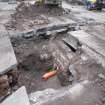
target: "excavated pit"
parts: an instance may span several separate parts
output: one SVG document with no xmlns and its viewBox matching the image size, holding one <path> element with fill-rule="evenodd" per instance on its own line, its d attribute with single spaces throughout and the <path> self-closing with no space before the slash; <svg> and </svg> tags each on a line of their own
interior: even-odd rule
<svg viewBox="0 0 105 105">
<path fill-rule="evenodd" d="M 12 42 L 17 59 L 19 63 L 18 65 L 18 69 L 20 73 L 19 81 L 19 85 L 21 86 L 25 85 L 27 89 L 28 93 L 34 93 L 32 92 L 42 91 L 50 88 L 59 90 L 62 89 L 62 86 L 71 86 L 70 91 L 72 93 L 71 97 L 75 97 L 74 100 L 78 99 L 78 97 L 80 101 L 77 103 L 77 101 L 73 101 L 73 103 L 79 105 L 84 105 L 85 101 L 85 100 L 89 100 L 86 105 L 92 104 L 95 105 L 95 103 L 100 103 L 100 105 L 103 105 L 104 101 L 105 85 L 104 86 L 105 80 L 105 76 L 104 68 L 99 64 L 82 51 L 82 45 L 76 40 L 72 38 L 74 37 L 68 37 L 68 36 L 67 32 L 66 34 L 61 34 L 55 37 L 51 37 L 50 39 L 38 38 L 31 38 L 25 39 L 21 37 L 22 38 L 14 38 L 13 37 Z M 51 69 L 56 69 L 57 71 L 57 75 L 51 78 L 46 81 L 42 79 L 43 74 L 44 74 L 50 70 L 53 70 Z M 81 93 L 78 93 L 79 91 L 79 87 L 75 90 L 75 86 L 85 81 L 89 81 L 88 88 L 88 89 L 84 85 L 82 90 L 81 88 Z M 76 90 L 78 95 L 76 96 L 75 92 Z M 92 96 L 95 99 L 90 98 L 88 98 Z M 80 98 L 85 97 L 83 100 Z M 86 92 L 83 95 L 82 92 Z M 66 104 L 69 105 L 69 102 Z M 88 91 L 92 90 L 91 91 L 91 92 Z"/>
<path fill-rule="evenodd" d="M 42 39 L 38 38 L 38 39 L 31 38 L 27 39 L 21 38 L 12 39 L 12 43 L 16 54 L 17 59 L 19 63 L 18 69 L 20 73 L 19 82 L 19 86 L 25 85 L 29 94 L 34 92 L 41 91 L 43 96 L 43 90 L 49 89 L 50 88 L 61 91 L 63 85 L 64 86 L 72 86 L 68 89 L 70 89 L 70 94 L 64 94 L 63 98 L 68 96 L 71 99 L 70 97 L 74 97 L 74 99 L 72 103 L 79 105 L 84 105 L 84 104 L 86 100 L 90 100 L 85 104 L 86 105 L 92 104 L 95 105 L 95 103 L 100 103 L 100 105 L 102 105 L 105 103 L 104 98 L 105 88 L 105 84 L 104 86 L 105 81 L 104 74 L 105 76 L 104 69 L 100 64 L 98 64 L 92 59 L 83 52 L 82 52 L 80 48 L 72 47 L 68 46 L 61 40 L 66 38 L 69 39 L 67 34 L 65 35 L 59 36 L 59 34 L 56 38 L 46 39 Z M 55 69 L 55 67 L 58 73 L 57 75 L 51 78 L 46 81 L 42 79 L 43 74 L 44 74 L 50 70 Z M 81 89 L 79 90 L 79 86 L 82 85 L 82 82 L 87 81 L 90 83 L 86 86 L 80 87 Z M 47 104 L 49 103 L 53 105 L 55 105 L 48 97 L 49 102 Z M 59 98 L 55 98 L 55 102 L 59 103 Z M 72 101 L 68 99 L 67 98 L 68 102 L 67 105 L 69 105 L 69 100 L 70 102 Z M 64 102 L 67 100 L 64 98 L 63 104 L 64 105 L 65 105 Z M 81 46 L 78 42 L 79 47 Z M 37 97 L 33 95 L 32 97 Z M 75 90 L 77 93 L 76 95 Z M 55 94 L 58 95 L 59 97 L 59 94 Z M 79 92 L 81 90 L 81 93 Z M 75 101 L 75 100 L 77 100 L 79 101 Z M 75 51 L 73 50 L 76 49 Z M 50 96 L 50 91 L 49 94 Z"/>
<path fill-rule="evenodd" d="M 25 85 L 27 89 L 28 93 L 33 92 L 40 90 L 47 89 L 45 88 L 49 88 L 60 89 L 58 88 L 62 87 L 59 80 L 57 76 L 55 76 L 50 79 L 46 81 L 42 79 L 42 76 L 47 72 L 54 69 L 54 65 L 53 60 L 54 62 L 51 52 L 49 50 L 49 46 L 50 40 L 48 39 L 26 39 L 22 38 L 18 39 L 19 38 L 14 39 L 13 37 L 12 42 L 17 59 L 19 63 L 18 66 L 19 64 L 18 68 L 20 73 L 19 82 L 19 84 L 20 86 Z M 60 36 L 59 38 L 56 38 L 60 40 L 61 40 Z"/>
<path fill-rule="evenodd" d="M 67 33 L 63 34 L 59 33 L 61 34 L 58 34 L 49 38 L 49 39 L 39 37 L 37 38 L 30 38 L 26 39 L 21 37 L 13 38 L 12 37 L 12 42 L 14 49 L 18 62 L 18 67 L 20 74 L 19 80 L 19 84 L 20 86 L 25 85 L 29 93 L 34 92 L 39 90 L 43 90 L 47 88 L 51 88 L 58 89 L 62 87 L 63 86 L 71 85 L 73 80 L 74 80 L 72 76 L 72 80 L 70 80 L 70 76 L 73 74 L 69 72 L 69 65 L 73 63 L 80 59 L 80 57 L 79 50 L 76 54 L 76 49 L 72 47 L 73 46 L 67 46 L 66 42 L 65 44 L 63 40 L 63 39 L 68 36 Z M 50 70 L 57 70 L 57 75 L 46 81 L 42 79 L 42 76 Z M 75 49 L 75 51 L 73 50 Z"/>
</svg>

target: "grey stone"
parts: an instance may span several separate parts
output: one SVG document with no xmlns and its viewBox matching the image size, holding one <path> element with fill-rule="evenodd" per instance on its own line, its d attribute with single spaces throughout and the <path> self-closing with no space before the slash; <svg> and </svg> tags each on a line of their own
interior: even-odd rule
<svg viewBox="0 0 105 105">
<path fill-rule="evenodd" d="M 12 36 L 10 37 L 19 36 L 23 37 L 24 36 L 26 38 L 35 37 L 39 37 L 37 36 L 44 35 L 42 36 L 47 35 L 51 36 L 50 35 L 50 34 L 63 32 L 71 28 L 72 27 L 74 27 L 78 24 L 76 22 L 68 18 L 61 16 L 63 17 L 56 18 L 58 17 L 48 17 L 48 18 L 50 22 L 49 24 L 45 25 L 37 26 L 37 25 L 32 28 L 32 30 L 27 30 L 24 32 L 22 31 L 20 32 L 16 30 L 14 31 L 8 30 L 10 35 Z M 32 33 L 30 32 L 33 31 Z"/>
<path fill-rule="evenodd" d="M 16 4 L 17 3 L 16 0 L 9 0 L 8 4 Z"/>
<path fill-rule="evenodd" d="M 70 105 L 68 103 L 71 101 L 70 98 L 69 94 L 70 95 L 71 95 L 69 91 L 67 91 L 68 89 L 67 88 L 58 90 L 55 90 L 50 88 L 43 91 L 40 91 L 33 93 L 30 94 L 29 97 L 31 104 L 32 105 L 51 105 L 49 104 L 54 105 L 64 105 L 65 102 L 67 102 L 66 105 Z"/>
<path fill-rule="evenodd" d="M 103 79 L 105 79 L 105 78 L 104 74 L 101 73 L 97 75 L 99 76 L 99 77 Z"/>
<path fill-rule="evenodd" d="M 34 36 L 34 31 L 32 30 L 30 30 L 26 32 L 23 32 L 23 37 L 26 38 L 30 38 Z"/>
<path fill-rule="evenodd" d="M 69 32 L 70 36 L 71 35 L 77 39 L 78 39 L 81 44 L 82 42 L 82 50 L 92 58 L 98 63 L 100 63 L 104 68 L 105 66 L 105 52 L 104 54 L 105 50 L 105 40 L 104 36 L 103 39 L 99 37 L 97 37 L 97 36 L 93 34 L 93 31 L 92 33 L 90 32 L 88 33 L 82 30 L 78 30 L 80 31 Z M 101 33 L 99 36 L 103 36 Z"/>
<path fill-rule="evenodd" d="M 63 41 L 67 43 L 73 47 L 73 48 L 77 49 L 78 47 L 78 45 L 79 41 L 75 38 L 72 36 L 68 36 L 67 38 L 63 38 Z"/>
<path fill-rule="evenodd" d="M 14 52 L 12 45 L 8 36 L 4 35 L 5 36 L 1 36 L 0 39 L 0 74 L 2 74 L 16 67 L 17 63 L 17 62 Z"/>
<path fill-rule="evenodd" d="M 16 3 L 11 5 L 12 4 L 8 4 L 8 2 L 0 2 L 0 10 L 3 11 L 10 11 L 15 10 L 15 9 L 17 5 Z"/>
<path fill-rule="evenodd" d="M 7 99 L 3 101 L 0 105 L 30 105 L 27 93 L 25 87 L 24 86 L 22 87 L 16 91 L 16 92 L 11 95 L 12 96 L 7 97 Z"/>
<path fill-rule="evenodd" d="M 86 45 L 93 50 L 102 56 L 105 57 L 105 41 L 97 37 L 87 33 L 85 31 L 81 30 L 78 31 L 70 32 L 70 34 L 79 40 L 82 44 Z"/>
<path fill-rule="evenodd" d="M 31 104 L 32 105 L 97 105 L 95 104 L 99 102 L 99 99 L 100 95 L 98 95 L 98 91 L 94 89 L 92 85 L 91 87 L 91 82 L 87 80 L 86 80 L 84 81 L 83 81 L 79 83 L 75 84 L 72 86 L 60 88 L 59 90 L 49 89 L 43 90 L 45 91 L 40 91 L 33 93 L 30 94 L 29 97 Z"/>
</svg>

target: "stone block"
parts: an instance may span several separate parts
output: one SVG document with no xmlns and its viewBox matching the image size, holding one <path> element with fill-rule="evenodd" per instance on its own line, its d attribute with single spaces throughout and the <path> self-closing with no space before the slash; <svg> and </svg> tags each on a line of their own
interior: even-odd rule
<svg viewBox="0 0 105 105">
<path fill-rule="evenodd" d="M 30 105 L 27 93 L 25 87 L 24 86 L 22 87 L 16 91 L 16 92 L 11 95 L 12 96 L 7 97 L 7 99 L 3 101 L 0 105 Z"/>
<path fill-rule="evenodd" d="M 2 74 L 8 72 L 10 70 L 15 68 L 17 64 L 17 62 L 14 52 L 12 45 L 8 36 L 4 35 L 5 36 L 1 36 L 0 39 L 0 59 L 1 57 L 0 64 L 0 74 Z"/>
</svg>

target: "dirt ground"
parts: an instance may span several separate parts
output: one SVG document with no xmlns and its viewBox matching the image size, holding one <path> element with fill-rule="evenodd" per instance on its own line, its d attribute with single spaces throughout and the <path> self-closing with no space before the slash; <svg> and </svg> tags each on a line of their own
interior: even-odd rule
<svg viewBox="0 0 105 105">
<path fill-rule="evenodd" d="M 44 5 L 28 4 L 23 2 L 21 3 L 20 4 L 16 9 L 16 12 L 10 16 L 12 16 L 12 18 L 6 25 L 7 29 L 10 30 L 18 30 L 22 31 L 31 29 L 35 27 L 37 24 L 37 26 L 44 25 L 45 25 L 51 22 L 50 21 L 48 18 L 48 16 L 59 16 L 63 15 L 64 11 L 62 8 L 58 7 Z"/>
<path fill-rule="evenodd" d="M 51 88 L 58 89 L 62 86 L 61 85 L 57 77 L 58 76 L 55 76 L 52 78 L 46 81 L 42 79 L 42 77 L 47 71 L 48 73 L 48 71 L 53 69 L 53 59 L 50 52 L 49 52 L 48 48 L 49 42 L 51 40 L 39 39 L 13 39 L 12 43 L 16 54 L 17 59 L 19 63 L 18 66 L 19 64 L 18 68 L 20 73 L 19 82 L 19 84 L 20 86 L 25 85 L 27 89 L 28 93 L 33 92 L 40 90 L 46 89 L 47 88 Z M 59 41 L 61 39 L 60 37 Z"/>
</svg>

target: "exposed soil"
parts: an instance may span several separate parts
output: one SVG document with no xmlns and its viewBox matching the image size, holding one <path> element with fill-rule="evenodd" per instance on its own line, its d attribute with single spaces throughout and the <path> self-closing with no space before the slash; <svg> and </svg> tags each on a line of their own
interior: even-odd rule
<svg viewBox="0 0 105 105">
<path fill-rule="evenodd" d="M 37 6 L 36 4 L 28 4 L 23 2 L 21 3 L 20 4 L 16 9 L 16 11 L 13 15 L 12 13 L 12 17 L 11 21 L 9 21 L 6 25 L 7 29 L 10 30 L 21 30 L 19 31 L 28 30 L 34 28 L 37 24 L 37 26 L 44 25 L 45 25 L 51 22 L 49 21 L 48 16 L 59 16 L 63 15 L 64 10 L 62 8 L 54 6 L 41 5 Z"/>
<path fill-rule="evenodd" d="M 57 76 L 56 76 L 52 78 L 47 81 L 44 81 L 42 78 L 43 74 L 54 68 L 54 63 L 55 63 L 51 52 L 50 52 L 52 49 L 52 52 L 61 51 L 57 53 L 59 58 L 61 54 L 60 53 L 68 55 L 68 53 L 70 58 L 70 56 L 74 56 L 71 60 L 70 62 L 71 66 L 71 73 L 74 72 L 74 77 L 72 78 L 74 83 L 78 81 L 78 82 L 85 79 L 89 79 L 89 80 L 97 83 L 97 86 L 94 82 L 95 87 L 99 89 L 100 91 L 104 91 L 105 90 L 103 82 L 105 81 L 104 79 L 98 77 L 98 74 L 103 74 L 104 76 L 104 70 L 101 66 L 96 63 L 90 58 L 88 58 L 83 55 L 74 54 L 74 55 L 66 50 L 64 46 L 62 46 L 63 45 L 58 42 L 61 41 L 62 37 L 58 35 L 58 37 L 52 41 L 49 39 L 13 39 L 12 42 L 16 55 L 19 64 L 18 68 L 20 72 L 20 76 L 19 81 L 20 86 L 25 85 L 29 93 L 48 88 L 53 88 L 58 89 L 63 86 L 60 85 L 66 81 L 62 79 L 65 77 L 60 78 L 60 82 Z M 102 89 L 99 86 L 101 83 Z M 85 61 L 81 59 L 83 59 L 88 59 Z M 98 81 L 102 80 L 102 83 Z M 74 69 L 75 71 L 76 69 L 76 75 L 75 73 Z M 65 35 L 63 36 L 63 35 L 61 36 L 66 37 Z M 63 76 L 62 74 L 59 76 Z M 55 47 L 53 46 L 54 44 L 55 46 Z M 55 45 L 58 44 L 60 45 Z M 73 67 L 73 72 L 72 70 Z M 61 49 L 61 45 L 62 47 Z"/>
<path fill-rule="evenodd" d="M 18 68 L 20 73 L 19 84 L 20 86 L 25 85 L 27 89 L 28 93 L 33 92 L 40 90 L 42 90 L 48 88 L 52 88 L 59 89 L 61 86 L 59 81 L 57 77 L 58 76 L 55 76 L 50 79 L 46 81 L 43 80 L 42 77 L 44 74 L 50 70 L 53 70 L 53 59 L 51 55 L 51 54 L 48 49 L 49 41 L 49 40 L 40 39 L 36 40 L 32 39 L 28 40 L 29 39 L 16 39 L 14 40 L 13 38 L 13 44 L 17 59 L 19 63 L 19 64 Z"/>
<path fill-rule="evenodd" d="M 46 39 L 48 40 L 42 39 L 13 39 L 12 43 L 14 47 L 15 52 L 18 60 L 19 64 L 18 68 L 20 72 L 20 76 L 19 81 L 20 86 L 25 85 L 27 89 L 28 93 L 46 89 L 46 88 L 50 88 L 59 89 L 62 87 L 57 76 L 55 76 L 46 81 L 45 82 L 42 78 L 42 75 L 52 69 L 53 69 L 54 65 L 53 64 L 53 59 L 51 53 L 49 52 L 50 46 L 50 41 L 52 40 Z M 77 105 L 82 105 L 80 104 L 79 103 L 85 103 L 83 102 L 85 100 L 89 100 L 90 104 L 91 104 L 96 105 L 93 103 L 96 103 L 99 105 L 104 105 L 105 103 L 105 97 L 104 99 L 105 93 L 105 73 L 103 68 L 92 59 L 85 56 L 86 55 L 81 55 L 81 57 L 76 61 L 71 63 L 70 70 L 74 77 L 71 79 L 73 79 L 73 83 L 71 84 L 80 83 L 81 81 L 88 80 L 92 83 L 88 87 L 89 89 L 84 92 L 86 93 L 82 95 L 84 96 L 78 97 L 77 96 L 77 100 L 79 100 Z M 56 39 L 52 41 L 52 44 L 55 44 L 57 40 L 57 42 L 61 41 L 62 37 L 57 37 Z M 60 48 L 60 51 L 66 52 L 62 49 L 62 51 Z M 82 100 L 81 97 L 83 97 L 83 101 Z M 57 50 L 56 47 L 55 47 L 56 51 Z M 95 97 L 91 97 L 91 96 L 93 96 Z M 94 99 L 92 100 L 91 98 L 92 98 Z M 74 102 L 77 103 L 77 102 L 78 101 Z M 87 105 L 89 105 L 89 104 L 85 104 Z M 62 83 L 64 82 L 63 80 Z M 100 100 L 95 100 L 98 99 Z M 54 48 L 50 48 L 52 49 Z M 85 86 L 84 88 L 86 88 Z M 92 101 L 94 100 L 94 102 Z"/>
</svg>

